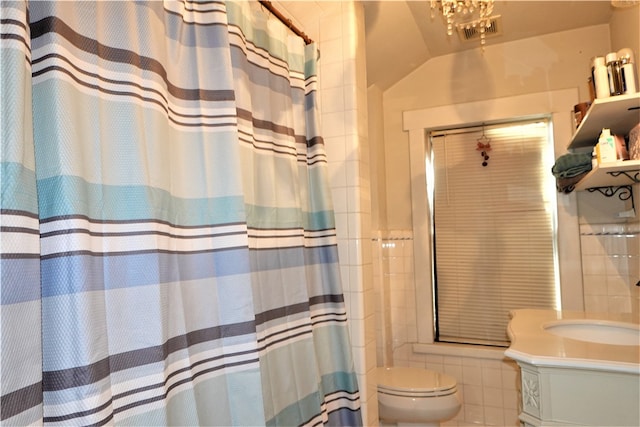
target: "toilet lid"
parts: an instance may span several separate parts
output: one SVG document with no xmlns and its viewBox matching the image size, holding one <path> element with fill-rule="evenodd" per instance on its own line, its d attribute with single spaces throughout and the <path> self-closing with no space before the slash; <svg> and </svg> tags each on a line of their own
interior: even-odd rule
<svg viewBox="0 0 640 427">
<path fill-rule="evenodd" d="M 455 389 L 457 385 L 456 379 L 449 375 L 419 368 L 395 367 L 389 367 L 383 368 L 379 367 L 377 370 L 377 379 L 378 389 L 399 392 L 426 393 L 438 392 Z"/>
</svg>

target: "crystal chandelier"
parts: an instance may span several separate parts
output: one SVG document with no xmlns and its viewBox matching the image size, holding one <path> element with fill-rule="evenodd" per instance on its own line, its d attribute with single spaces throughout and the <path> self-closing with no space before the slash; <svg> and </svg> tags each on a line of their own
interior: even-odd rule
<svg viewBox="0 0 640 427">
<path fill-rule="evenodd" d="M 493 10 L 494 0 L 431 0 L 431 13 L 433 18 L 436 9 L 441 11 L 447 23 L 447 34 L 452 36 L 454 24 L 458 28 L 477 29 L 480 34 L 480 42 L 483 49 L 485 42 L 485 30 L 491 26 L 491 17 Z"/>
</svg>

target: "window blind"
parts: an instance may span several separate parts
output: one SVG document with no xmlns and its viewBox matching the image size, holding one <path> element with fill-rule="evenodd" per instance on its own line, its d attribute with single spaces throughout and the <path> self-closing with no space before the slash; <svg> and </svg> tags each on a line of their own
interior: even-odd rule
<svg viewBox="0 0 640 427">
<path fill-rule="evenodd" d="M 510 310 L 520 308 L 556 308 L 555 248 L 554 243 L 555 193 L 551 172 L 553 154 L 547 120 L 443 132 L 430 135 L 434 183 L 433 198 L 436 313 L 436 335 L 440 341 L 501 345 L 508 345 L 507 328 Z"/>
</svg>

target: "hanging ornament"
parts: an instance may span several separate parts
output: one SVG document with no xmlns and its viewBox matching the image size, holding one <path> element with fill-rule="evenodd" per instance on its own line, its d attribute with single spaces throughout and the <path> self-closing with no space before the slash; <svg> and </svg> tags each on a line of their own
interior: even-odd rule
<svg viewBox="0 0 640 427">
<path fill-rule="evenodd" d="M 481 152 L 482 160 L 483 158 L 482 165 L 485 168 L 488 164 L 489 156 L 487 153 L 491 150 L 490 139 L 486 137 L 483 127 L 483 132 L 481 137 L 477 139 L 477 145 L 476 150 Z"/>
</svg>

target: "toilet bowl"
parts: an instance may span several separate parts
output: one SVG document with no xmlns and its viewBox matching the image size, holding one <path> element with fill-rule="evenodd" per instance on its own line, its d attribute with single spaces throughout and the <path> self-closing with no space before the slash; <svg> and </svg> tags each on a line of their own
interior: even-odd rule
<svg viewBox="0 0 640 427">
<path fill-rule="evenodd" d="M 420 368 L 392 367 L 378 367 L 377 372 L 377 392 L 379 411 L 379 418 L 384 422 L 397 424 L 399 426 L 409 425 L 418 426 L 439 426 L 441 422 L 451 419 L 457 414 L 461 406 L 461 402 L 457 386 L 457 381 L 452 376 Z"/>
</svg>

